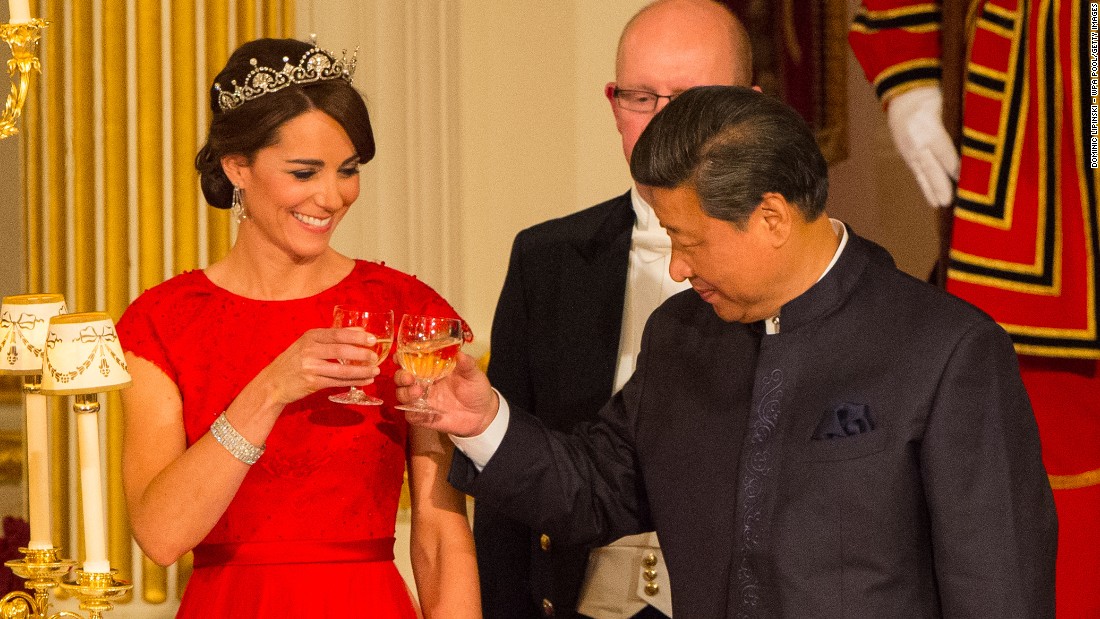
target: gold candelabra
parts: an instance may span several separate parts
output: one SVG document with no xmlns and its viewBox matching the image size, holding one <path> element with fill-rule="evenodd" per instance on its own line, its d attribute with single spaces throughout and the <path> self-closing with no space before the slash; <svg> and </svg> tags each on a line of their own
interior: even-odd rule
<svg viewBox="0 0 1100 619">
<path fill-rule="evenodd" d="M 132 589 L 132 584 L 116 579 L 117 570 L 112 569 L 108 572 L 90 572 L 80 569 L 74 570 L 75 578 L 69 581 L 61 581 L 77 562 L 59 557 L 59 548 L 42 549 L 19 548 L 25 558 L 4 562 L 15 574 L 26 580 L 26 588 L 34 591 L 34 596 L 22 591 L 12 591 L 0 599 L 0 619 L 85 619 L 79 613 L 63 610 L 50 614 L 49 590 L 59 586 L 77 598 L 81 609 L 89 612 L 88 619 L 102 619 L 103 613 L 112 609 L 114 600 L 123 596 Z"/>
<path fill-rule="evenodd" d="M 36 51 L 41 29 L 48 25 L 47 21 L 36 18 L 24 23 L 0 24 L 0 37 L 10 46 L 13 56 L 8 62 L 8 71 L 12 81 L 10 93 L 7 98 L 3 115 L 0 119 L 0 140 L 19 133 L 16 125 L 25 103 L 32 73 L 40 71 L 40 61 L 36 55 Z"/>
<path fill-rule="evenodd" d="M 4 562 L 16 575 L 26 579 L 26 587 L 35 592 L 33 597 L 23 591 L 11 591 L 0 602 L 0 615 L 3 619 L 44 618 L 49 616 L 49 590 L 59 585 L 62 577 L 66 575 L 75 564 L 73 560 L 59 558 L 59 548 L 40 549 L 20 548 L 25 558 Z M 62 611 L 50 617 L 72 617 L 77 616 L 67 611 Z"/>
<path fill-rule="evenodd" d="M 24 295 L 5 298 L 0 317 L 0 338 L 6 354 L 0 362 L 0 373 L 22 375 L 25 406 L 28 410 L 27 439 L 29 451 L 33 442 L 39 446 L 45 432 L 45 395 L 72 395 L 81 433 L 80 453 L 82 468 L 95 472 L 85 483 L 85 521 L 97 520 L 98 526 L 84 533 L 98 543 L 86 542 L 87 558 L 82 569 L 72 570 L 77 562 L 60 557 L 60 550 L 48 542 L 48 532 L 36 538 L 34 529 L 46 512 L 41 504 L 43 476 L 40 470 L 33 471 L 35 479 L 31 480 L 32 542 L 20 550 L 24 558 L 5 562 L 14 574 L 26 580 L 25 586 L 35 594 L 15 590 L 0 598 L 0 619 L 84 619 L 82 615 L 66 610 L 50 613 L 50 590 L 59 586 L 79 600 L 79 608 L 88 612 L 89 619 L 101 619 L 117 599 L 132 589 L 131 583 L 116 578 L 118 571 L 109 567 L 103 546 L 97 419 L 99 405 L 97 393 L 129 385 L 129 376 L 115 346 L 114 326 L 106 315 L 90 314 L 59 317 L 65 310 L 61 295 Z M 41 70 L 36 51 L 41 29 L 49 24 L 46 20 L 29 18 L 18 23 L 0 24 L 0 37 L 10 46 L 13 58 L 7 62 L 12 84 L 0 122 L 0 140 L 18 133 L 17 124 L 26 100 L 32 74 Z M 111 374 L 112 368 L 104 358 L 97 372 L 103 376 L 90 379 L 84 376 L 85 366 L 68 367 L 75 355 L 82 357 L 90 343 L 93 347 L 88 359 L 107 353 L 121 365 Z M 48 349 L 61 351 L 51 366 Z M 52 373 L 43 382 L 43 361 Z M 83 328 L 76 338 L 71 331 Z M 59 331 L 52 331 L 56 317 Z M 69 349 L 84 344 L 85 349 Z M 72 571 L 73 578 L 62 581 Z M 39 421 L 32 432 L 32 421 Z"/>
</svg>

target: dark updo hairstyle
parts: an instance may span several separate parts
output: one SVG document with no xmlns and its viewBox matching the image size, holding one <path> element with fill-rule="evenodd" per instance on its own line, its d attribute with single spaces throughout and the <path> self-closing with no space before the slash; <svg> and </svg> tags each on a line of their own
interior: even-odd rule
<svg viewBox="0 0 1100 619">
<path fill-rule="evenodd" d="M 349 136 L 361 163 L 369 162 L 375 154 L 375 144 L 367 108 L 361 95 L 349 82 L 338 78 L 301 85 L 295 84 L 248 101 L 233 109 L 222 111 L 218 102 L 219 91 L 211 86 L 210 101 L 212 116 L 208 139 L 196 157 L 195 163 L 205 200 L 214 207 L 225 209 L 230 208 L 233 188 L 222 167 L 221 160 L 226 155 L 242 155 L 251 161 L 257 151 L 277 142 L 279 129 L 287 122 L 313 109 L 321 110 L 337 121 Z M 287 62 L 295 66 L 313 45 L 298 40 L 262 38 L 245 43 L 234 52 L 223 69 L 213 81 L 224 90 L 233 90 L 233 80 L 243 85 L 247 76 L 254 68 L 253 59 L 258 66 L 281 70 Z"/>
</svg>

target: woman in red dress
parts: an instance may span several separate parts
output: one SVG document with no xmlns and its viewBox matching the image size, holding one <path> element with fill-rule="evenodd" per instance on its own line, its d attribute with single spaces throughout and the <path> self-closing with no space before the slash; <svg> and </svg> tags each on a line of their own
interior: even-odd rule
<svg viewBox="0 0 1100 619">
<path fill-rule="evenodd" d="M 360 329 L 331 329 L 333 305 L 350 303 L 370 310 L 457 317 L 448 302 L 415 278 L 381 265 L 345 257 L 329 246 L 331 234 L 359 193 L 359 166 L 373 158 L 375 146 L 365 103 L 350 82 L 354 64 L 299 40 L 263 39 L 245 44 L 233 54 L 211 89 L 212 121 L 208 141 L 195 160 L 208 203 L 236 211 L 241 224 L 229 255 L 204 270 L 186 272 L 140 295 L 117 324 L 134 383 L 123 395 L 125 414 L 124 483 L 134 536 L 148 557 L 166 566 L 193 549 L 195 566 L 178 614 L 182 617 L 416 617 L 415 607 L 393 560 L 395 522 L 403 476 L 407 466 L 412 508 L 411 556 L 419 598 L 426 618 L 476 616 L 479 605 L 474 549 L 463 496 L 445 482 L 451 442 L 432 432 L 409 427 L 395 405 L 391 358 L 380 363 L 367 347 L 374 337 Z M 386 402 L 381 406 L 336 405 L 326 396 L 357 384 Z M 358 360 L 368 365 L 340 364 L 336 359 Z"/>
</svg>

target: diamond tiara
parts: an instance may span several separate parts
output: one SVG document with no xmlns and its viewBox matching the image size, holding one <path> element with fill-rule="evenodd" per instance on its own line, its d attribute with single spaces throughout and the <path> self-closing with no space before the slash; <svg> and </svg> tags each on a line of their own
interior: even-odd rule
<svg viewBox="0 0 1100 619">
<path fill-rule="evenodd" d="M 249 61 L 254 68 L 248 73 L 240 85 L 235 79 L 231 81 L 232 89 L 223 89 L 220 83 L 214 83 L 219 108 L 224 112 L 237 108 L 246 102 L 280 90 L 292 85 L 301 85 L 337 79 L 343 79 L 350 84 L 356 67 L 358 48 L 349 59 L 345 49 L 338 60 L 333 53 L 316 46 L 314 39 L 314 46 L 303 55 L 297 65 L 292 65 L 288 57 L 283 57 L 284 65 L 281 70 L 259 65 L 254 57 Z"/>
</svg>

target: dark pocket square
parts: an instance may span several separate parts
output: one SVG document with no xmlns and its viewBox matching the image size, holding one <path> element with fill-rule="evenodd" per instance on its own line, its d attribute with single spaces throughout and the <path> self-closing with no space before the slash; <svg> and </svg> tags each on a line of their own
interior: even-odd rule
<svg viewBox="0 0 1100 619">
<path fill-rule="evenodd" d="M 826 412 L 819 423 L 813 435 L 813 440 L 822 440 L 847 437 L 872 431 L 875 427 L 869 408 L 866 404 L 860 404 L 845 402 L 832 411 Z"/>
</svg>

